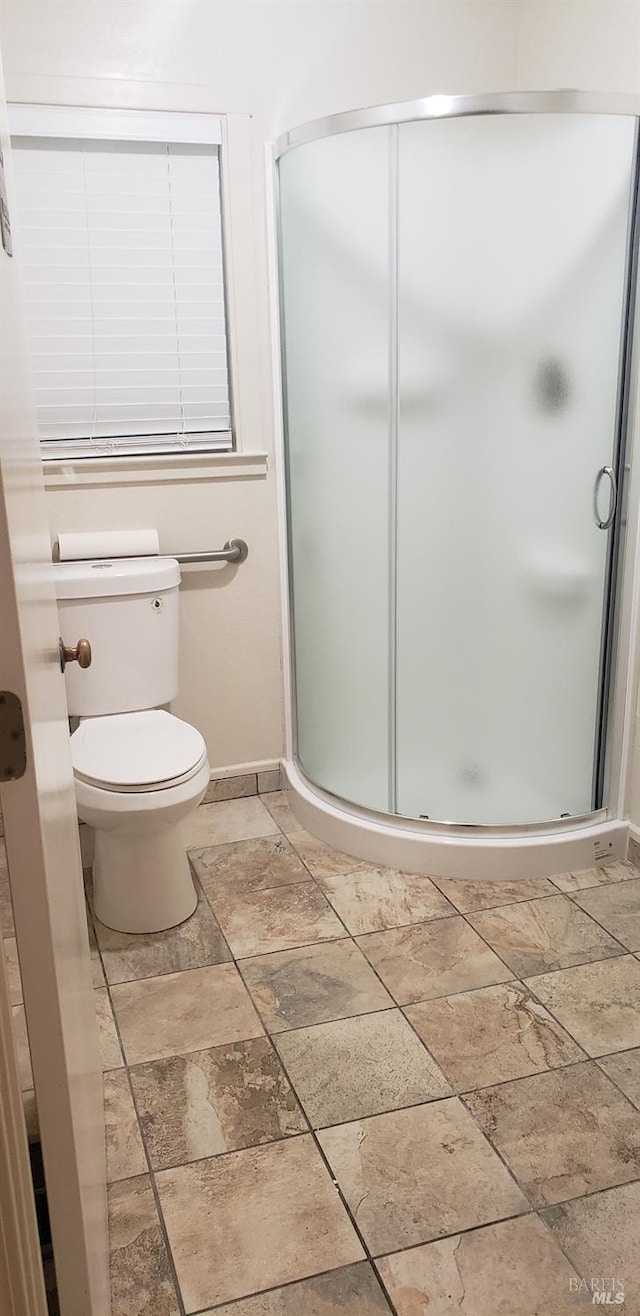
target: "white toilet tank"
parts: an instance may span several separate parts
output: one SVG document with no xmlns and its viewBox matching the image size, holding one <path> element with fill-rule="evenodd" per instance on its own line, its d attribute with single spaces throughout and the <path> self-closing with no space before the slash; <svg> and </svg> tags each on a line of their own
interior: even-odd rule
<svg viewBox="0 0 640 1316">
<path fill-rule="evenodd" d="M 65 645 L 74 646 L 82 636 L 90 641 L 92 652 L 91 667 L 82 670 L 77 663 L 67 664 L 65 674 L 68 708 L 71 716 L 97 716 L 154 708 L 171 701 L 178 693 L 179 600 L 180 565 L 172 558 L 146 557 L 145 558 L 71 562 L 53 564 L 61 633 Z"/>
</svg>

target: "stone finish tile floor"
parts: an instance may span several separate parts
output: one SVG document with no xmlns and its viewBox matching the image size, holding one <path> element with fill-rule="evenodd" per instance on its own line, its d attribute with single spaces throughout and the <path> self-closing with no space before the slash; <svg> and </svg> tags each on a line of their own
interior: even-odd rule
<svg viewBox="0 0 640 1316">
<path fill-rule="evenodd" d="M 91 922 L 94 981 L 102 1024 L 114 1316 L 426 1316 L 570 1316 L 591 1282 L 616 1278 L 625 1288 L 624 1312 L 640 1312 L 640 1265 L 637 1224 L 640 1213 L 640 969 L 636 929 L 640 915 L 640 870 L 625 862 L 542 881 L 463 883 L 386 870 L 333 851 L 301 829 L 280 792 L 204 804 L 191 822 L 187 842 L 199 892 L 198 911 L 182 927 L 155 936 L 123 938 Z M 0 868 L 0 913 L 10 961 L 12 928 Z"/>
</svg>

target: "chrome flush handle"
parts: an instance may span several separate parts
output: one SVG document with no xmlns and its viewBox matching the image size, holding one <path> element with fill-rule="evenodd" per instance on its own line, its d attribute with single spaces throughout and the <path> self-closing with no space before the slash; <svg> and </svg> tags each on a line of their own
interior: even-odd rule
<svg viewBox="0 0 640 1316">
<path fill-rule="evenodd" d="M 617 484 L 615 472 L 611 466 L 603 466 L 598 472 L 595 483 L 594 492 L 594 514 L 597 526 L 602 530 L 608 530 L 611 526 L 615 516 L 617 501 Z M 600 485 L 604 476 L 608 478 L 610 485 L 609 507 L 605 519 L 600 519 L 598 500 Z"/>
</svg>

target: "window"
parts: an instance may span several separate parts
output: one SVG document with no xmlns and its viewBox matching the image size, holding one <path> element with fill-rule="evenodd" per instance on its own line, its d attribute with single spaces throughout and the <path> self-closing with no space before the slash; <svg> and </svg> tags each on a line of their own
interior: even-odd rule
<svg viewBox="0 0 640 1316">
<path fill-rule="evenodd" d="M 220 121 L 210 116 L 13 106 L 10 115 L 17 199 L 17 231 L 25 275 L 27 322 L 33 365 L 38 421 L 45 458 L 231 449 L 232 445 L 228 373 L 219 165 Z"/>
</svg>

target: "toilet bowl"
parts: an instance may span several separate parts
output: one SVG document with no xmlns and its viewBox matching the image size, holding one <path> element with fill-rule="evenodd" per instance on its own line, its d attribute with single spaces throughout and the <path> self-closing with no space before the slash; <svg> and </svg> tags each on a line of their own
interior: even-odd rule
<svg viewBox="0 0 640 1316">
<path fill-rule="evenodd" d="M 93 867 L 93 901 L 96 918 L 110 928 L 129 933 L 158 932 L 182 922 L 195 911 L 197 899 L 180 827 L 181 821 L 200 803 L 209 783 L 209 768 L 204 740 L 197 730 L 166 711 L 152 710 L 82 720 L 71 738 L 78 816 L 95 830 L 95 849 Z"/>
<path fill-rule="evenodd" d="M 69 713 L 80 720 L 71 737 L 78 817 L 96 830 L 93 869 L 94 911 L 101 924 L 125 933 L 155 933 L 176 925 L 192 915 L 198 903 L 180 824 L 202 800 L 210 779 L 205 742 L 198 730 L 162 707 L 178 695 L 178 591 L 181 570 L 175 559 L 151 558 L 66 562 L 53 567 L 62 636 L 87 639 L 91 646 L 91 665 L 66 667 L 65 676 Z"/>
</svg>

